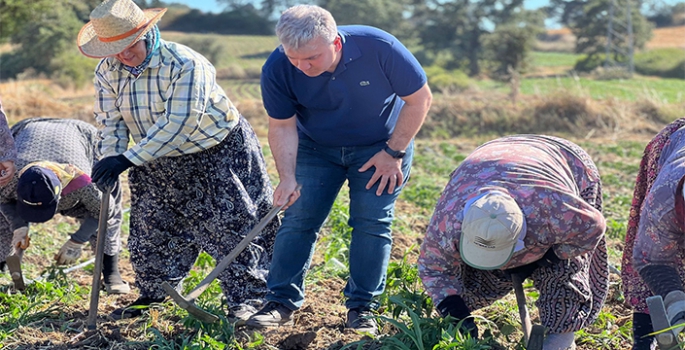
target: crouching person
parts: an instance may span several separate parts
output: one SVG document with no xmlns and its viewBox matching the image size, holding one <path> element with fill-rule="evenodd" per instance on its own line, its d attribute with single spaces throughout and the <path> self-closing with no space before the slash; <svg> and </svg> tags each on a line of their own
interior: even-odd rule
<svg viewBox="0 0 685 350">
<path fill-rule="evenodd" d="M 523 279 L 531 277 L 540 295 L 535 305 L 539 308 L 541 321 L 548 333 L 543 349 L 575 349 L 574 332 L 592 324 L 602 307 L 608 290 L 608 269 L 605 239 L 605 220 L 601 212 L 602 194 L 598 170 L 586 152 L 573 143 L 559 138 L 537 135 L 517 135 L 493 140 L 477 148 L 453 173 L 439 200 L 422 244 L 418 267 L 423 284 L 443 317 L 449 315 L 458 320 L 465 320 L 461 326 L 475 338 L 478 334 L 476 324 L 468 319 L 472 311 L 486 306 L 509 293 L 513 287 L 511 276 L 516 273 Z"/>
<path fill-rule="evenodd" d="M 0 258 L 3 262 L 9 256 L 29 246 L 29 223 L 40 223 L 48 221 L 57 213 L 78 219 L 80 225 L 55 255 L 56 262 L 62 265 L 74 263 L 81 255 L 84 244 L 90 241 L 94 248 L 97 235 L 102 194 L 91 181 L 89 174 L 98 158 L 97 147 L 97 129 L 86 122 L 66 119 L 34 118 L 24 120 L 14 125 L 11 130 L 15 141 L 17 155 L 16 164 L 18 170 L 15 177 L 5 186 L 0 189 L 0 210 L 8 224 L 0 225 Z M 103 276 L 107 292 L 111 294 L 127 294 L 130 290 L 128 284 L 122 280 L 118 265 L 118 257 L 121 250 L 120 229 L 122 218 L 121 190 L 118 182 L 113 190 L 110 202 L 103 268 Z"/>
<path fill-rule="evenodd" d="M 656 344 L 653 336 L 647 335 L 654 331 L 645 299 L 654 295 L 661 295 L 664 299 L 668 320 L 672 325 L 685 322 L 685 296 L 683 285 L 685 278 L 685 245 L 682 238 L 685 233 L 685 193 L 683 184 L 685 180 L 685 119 L 681 118 L 668 125 L 652 139 L 645 149 L 636 181 L 623 253 L 621 275 L 626 303 L 633 308 L 633 350 L 647 350 L 654 349 Z"/>
</svg>

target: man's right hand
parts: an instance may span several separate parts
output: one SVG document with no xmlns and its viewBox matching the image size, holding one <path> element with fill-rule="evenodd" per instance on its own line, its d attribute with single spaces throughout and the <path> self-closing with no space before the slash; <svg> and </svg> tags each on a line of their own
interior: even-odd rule
<svg viewBox="0 0 685 350">
<path fill-rule="evenodd" d="M 283 180 L 279 183 L 274 192 L 274 206 L 278 206 L 283 205 L 285 202 L 286 204 L 283 209 L 284 210 L 293 204 L 300 196 L 300 190 L 297 189 L 297 183 L 294 178 L 291 180 Z"/>
</svg>

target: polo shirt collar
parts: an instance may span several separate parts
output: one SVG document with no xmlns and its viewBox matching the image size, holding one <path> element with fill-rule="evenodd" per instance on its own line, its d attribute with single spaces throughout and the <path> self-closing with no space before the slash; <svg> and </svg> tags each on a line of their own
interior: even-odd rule
<svg viewBox="0 0 685 350">
<path fill-rule="evenodd" d="M 346 64 L 353 61 L 361 56 L 361 52 L 357 44 L 352 40 L 348 40 L 349 38 L 346 33 L 342 31 L 338 31 L 338 35 L 340 36 L 342 45 L 342 56 L 333 74 L 337 74 L 345 70 Z"/>
</svg>

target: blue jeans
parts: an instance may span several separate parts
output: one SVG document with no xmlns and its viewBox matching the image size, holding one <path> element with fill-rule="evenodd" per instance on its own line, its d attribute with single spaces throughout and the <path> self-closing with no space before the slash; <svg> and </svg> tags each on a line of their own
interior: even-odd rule
<svg viewBox="0 0 685 350">
<path fill-rule="evenodd" d="M 348 225 L 353 229 L 349 252 L 350 277 L 344 290 L 347 308 L 375 307 L 374 298 L 384 291 L 392 242 L 391 225 L 394 215 L 394 204 L 402 188 L 396 188 L 393 194 L 387 194 L 387 186 L 380 197 L 376 195 L 378 181 L 369 191 L 365 187 L 376 168 L 359 173 L 358 169 L 385 146 L 385 142 L 363 147 L 323 147 L 309 140 L 301 140 L 298 149 L 296 175 L 297 182 L 302 184 L 301 197 L 287 209 L 276 237 L 272 261 L 267 282 L 269 293 L 265 298 L 269 301 L 276 301 L 293 310 L 299 309 L 303 305 L 305 291 L 304 278 L 309 267 L 320 228 L 327 217 L 344 182 L 348 179 L 350 200 Z M 405 184 L 409 176 L 413 155 L 413 141 L 408 148 L 402 163 L 402 168 Z"/>
</svg>

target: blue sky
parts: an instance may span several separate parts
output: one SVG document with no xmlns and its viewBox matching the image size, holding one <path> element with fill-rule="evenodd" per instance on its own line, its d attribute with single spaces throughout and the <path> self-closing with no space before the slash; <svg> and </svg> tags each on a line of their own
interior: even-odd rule
<svg viewBox="0 0 685 350">
<path fill-rule="evenodd" d="M 204 12 L 220 12 L 226 6 L 222 4 L 218 4 L 215 0 L 168 0 L 168 2 L 172 2 L 181 3 L 186 5 L 192 8 L 196 8 Z M 538 8 L 547 4 L 549 2 L 546 0 L 527 0 L 523 2 L 525 6 L 530 9 L 534 9 Z"/>
<path fill-rule="evenodd" d="M 166 0 L 166 2 L 174 2 L 184 4 L 192 8 L 198 9 L 204 12 L 221 12 L 225 7 L 224 3 L 220 4 L 215 0 Z M 536 9 L 548 4 L 550 0 L 524 0 L 524 6 L 528 9 Z M 558 23 L 548 20 L 546 24 L 547 28 L 557 28 L 559 27 Z M 672 5 L 684 0 L 663 0 L 664 3 Z"/>
</svg>

